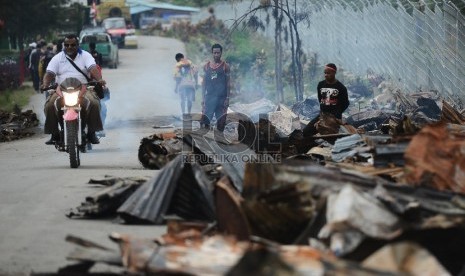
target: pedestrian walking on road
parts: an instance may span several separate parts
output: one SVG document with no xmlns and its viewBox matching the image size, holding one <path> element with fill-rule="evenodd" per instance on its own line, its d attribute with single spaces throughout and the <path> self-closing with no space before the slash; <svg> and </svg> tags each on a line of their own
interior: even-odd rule
<svg viewBox="0 0 465 276">
<path fill-rule="evenodd" d="M 201 125 L 206 128 L 210 128 L 210 123 L 214 115 L 216 118 L 216 126 L 219 131 L 224 131 L 226 120 L 227 109 L 229 105 L 230 85 L 230 66 L 225 61 L 221 59 L 223 51 L 221 44 L 214 44 L 211 48 L 213 59 L 213 61 L 209 61 L 203 66 L 204 75 L 202 85 L 202 94 L 203 98 L 202 107 L 202 115 Z"/>
<path fill-rule="evenodd" d="M 195 101 L 195 91 L 198 85 L 198 73 L 193 63 L 189 59 L 185 58 L 182 53 L 177 53 L 175 56 L 176 63 L 175 67 L 174 76 L 176 82 L 175 93 L 179 94 L 181 102 L 181 109 L 183 116 L 187 115 L 190 116 L 193 102 Z"/>
</svg>

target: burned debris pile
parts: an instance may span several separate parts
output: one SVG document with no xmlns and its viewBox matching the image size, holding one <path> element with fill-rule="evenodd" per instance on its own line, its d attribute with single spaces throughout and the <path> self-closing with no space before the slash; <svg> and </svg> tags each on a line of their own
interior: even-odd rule
<svg viewBox="0 0 465 276">
<path fill-rule="evenodd" d="M 23 112 L 19 110 L 11 113 L 0 110 L 0 142 L 5 142 L 15 140 L 33 135 L 35 133 L 30 129 L 39 125 L 39 121 L 35 113 L 31 110 Z"/>
<path fill-rule="evenodd" d="M 70 218 L 77 217 L 101 217 L 115 214 L 119 206 L 124 203 L 133 192 L 143 183 L 147 181 L 147 179 L 130 177 L 126 178 L 117 178 L 109 176 L 103 179 L 91 179 L 88 184 L 105 186 L 105 188 L 87 197 L 83 203 L 79 206 L 70 210 L 65 215 Z"/>
<path fill-rule="evenodd" d="M 406 96 L 395 90 L 390 96 L 393 100 L 384 104 L 373 102 L 369 110 L 361 110 L 342 121 L 326 115 L 312 118 L 295 112 L 309 109 L 301 105 L 292 109 L 281 106 L 251 121 L 237 116 L 234 139 L 215 130 L 204 132 L 198 130 L 158 133 L 142 141 L 146 168 L 159 169 L 156 176 L 137 186 L 113 212 L 125 223 L 167 224 L 167 234 L 149 241 L 114 233 L 109 236 L 120 248 L 119 254 L 95 247 L 83 250 L 79 257 L 70 254 L 69 259 L 85 262 L 103 262 L 123 267 L 130 273 L 169 273 L 189 275 L 268 275 L 271 268 L 278 274 L 303 275 L 341 274 L 346 275 L 457 275 L 465 273 L 465 256 L 462 252 L 465 245 L 465 133 L 465 117 L 450 104 L 430 93 Z"/>
<path fill-rule="evenodd" d="M 167 134 L 155 134 L 148 137 L 143 138 L 139 147 L 138 158 L 141 163 L 145 168 L 154 169 L 160 169 L 176 156 L 182 151 L 182 143 L 177 135 L 173 133 Z"/>
</svg>

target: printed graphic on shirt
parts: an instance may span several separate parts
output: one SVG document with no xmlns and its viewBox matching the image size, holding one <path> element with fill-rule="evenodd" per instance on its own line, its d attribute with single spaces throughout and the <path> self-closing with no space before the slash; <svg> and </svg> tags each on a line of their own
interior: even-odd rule
<svg viewBox="0 0 465 276">
<path fill-rule="evenodd" d="M 332 105 L 337 105 L 338 101 L 338 96 L 339 92 L 337 89 L 331 88 L 321 88 L 321 100 L 320 104 L 327 105 L 327 106 Z"/>
<path fill-rule="evenodd" d="M 218 76 L 217 72 L 216 71 L 212 71 L 211 74 L 211 78 L 212 80 L 217 78 Z"/>
</svg>

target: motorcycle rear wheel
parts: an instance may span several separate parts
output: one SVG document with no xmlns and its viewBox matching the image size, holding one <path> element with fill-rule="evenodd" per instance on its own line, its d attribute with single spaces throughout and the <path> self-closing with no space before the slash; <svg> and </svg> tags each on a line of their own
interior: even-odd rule
<svg viewBox="0 0 465 276">
<path fill-rule="evenodd" d="M 66 122 L 67 134 L 67 142 L 69 157 L 70 163 L 70 167 L 73 168 L 78 168 L 80 165 L 79 147 L 78 142 L 78 122 L 79 121 L 75 120 L 74 121 L 70 121 Z"/>
</svg>

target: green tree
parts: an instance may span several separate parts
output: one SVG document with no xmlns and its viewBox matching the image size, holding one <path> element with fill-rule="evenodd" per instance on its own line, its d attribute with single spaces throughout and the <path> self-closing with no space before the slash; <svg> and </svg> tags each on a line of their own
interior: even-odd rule
<svg viewBox="0 0 465 276">
<path fill-rule="evenodd" d="M 5 25 L 3 31 L 6 31 L 10 39 L 13 48 L 22 50 L 25 38 L 32 37 L 38 34 L 45 33 L 52 28 L 56 26 L 62 6 L 70 0 L 0 0 L 0 19 L 4 21 Z"/>
<path fill-rule="evenodd" d="M 298 0 L 261 0 L 258 6 L 250 9 L 236 20 L 232 27 L 233 30 L 240 26 L 240 23 L 250 17 L 255 15 L 259 10 L 271 10 L 275 24 L 274 28 L 275 34 L 275 76 L 277 95 L 277 101 L 281 103 L 284 99 L 283 90 L 283 61 L 284 49 L 283 42 L 290 43 L 291 61 L 291 78 L 295 93 L 295 100 L 299 101 L 303 99 L 304 84 L 303 81 L 303 62 L 305 59 L 302 49 L 302 43 L 298 28 L 299 23 L 308 19 L 309 13 L 305 10 L 298 6 Z M 288 20 L 288 27 L 284 24 L 286 19 Z M 288 41 L 290 35 L 290 42 Z"/>
</svg>

